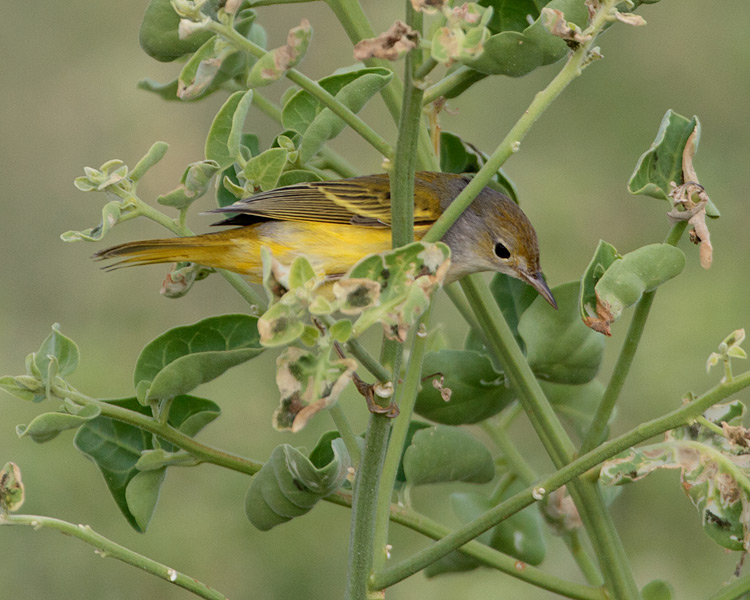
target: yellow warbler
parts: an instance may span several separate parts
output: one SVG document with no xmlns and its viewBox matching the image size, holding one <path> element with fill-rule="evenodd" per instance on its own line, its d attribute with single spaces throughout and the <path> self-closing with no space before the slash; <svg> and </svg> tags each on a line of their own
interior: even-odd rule
<svg viewBox="0 0 750 600">
<path fill-rule="evenodd" d="M 340 276 L 365 255 L 385 251 L 391 248 L 391 217 L 389 178 L 387 173 L 340 180 L 297 184 L 263 192 L 211 212 L 226 212 L 235 214 L 216 225 L 235 225 L 240 227 L 215 233 L 186 237 L 129 242 L 100 251 L 95 256 L 101 259 L 125 257 L 117 266 L 137 265 L 186 261 L 248 275 L 255 282 L 262 278 L 261 247 L 266 245 L 278 260 L 289 265 L 297 255 L 306 255 L 314 268 L 331 277 Z M 451 248 L 451 265 L 446 277 L 447 284 L 467 274 L 484 271 L 501 272 L 529 283 L 556 309 L 556 303 L 540 271 L 538 243 L 535 230 L 522 210 L 504 195 L 490 188 L 484 189 L 441 239 Z M 467 176 L 433 172 L 419 172 L 415 174 L 414 197 L 414 238 L 419 240 L 470 180 Z"/>
</svg>

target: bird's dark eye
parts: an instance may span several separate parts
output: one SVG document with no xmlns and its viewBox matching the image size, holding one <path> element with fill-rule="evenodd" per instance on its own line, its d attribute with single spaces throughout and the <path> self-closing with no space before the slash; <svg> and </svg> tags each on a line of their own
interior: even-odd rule
<svg viewBox="0 0 750 600">
<path fill-rule="evenodd" d="M 497 242 L 494 247 L 494 252 L 497 257 L 501 259 L 507 259 L 511 256 L 510 252 L 504 244 L 500 242 Z"/>
</svg>

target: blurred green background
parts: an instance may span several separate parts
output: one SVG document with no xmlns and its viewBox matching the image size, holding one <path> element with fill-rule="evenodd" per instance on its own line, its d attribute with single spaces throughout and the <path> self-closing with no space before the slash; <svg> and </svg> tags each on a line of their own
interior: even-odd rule
<svg viewBox="0 0 750 600">
<path fill-rule="evenodd" d="M 82 362 L 71 383 L 98 398 L 131 395 L 131 375 L 140 347 L 166 329 L 215 314 L 247 310 L 241 298 L 217 276 L 199 285 L 182 301 L 165 300 L 158 293 L 165 267 L 104 272 L 88 258 L 101 245 L 62 243 L 59 233 L 98 224 L 103 195 L 79 193 L 71 183 L 85 165 L 96 167 L 113 157 L 133 165 L 155 140 L 167 141 L 172 149 L 138 188 L 146 200 L 175 187 L 186 163 L 203 158 L 204 138 L 221 97 L 195 104 L 167 103 L 134 87 L 139 78 L 172 79 L 179 67 L 156 63 L 139 50 L 137 31 L 146 2 L 79 1 L 41 4 L 5 3 L 0 121 L 3 143 L 2 261 L 3 283 L 0 287 L 0 374 L 21 374 L 25 355 L 38 347 L 54 321 L 81 346 Z M 730 330 L 750 326 L 750 298 L 747 181 L 750 152 L 750 79 L 749 4 L 733 3 L 720 11 L 700 0 L 685 0 L 642 7 L 648 27 L 615 26 L 599 40 L 604 59 L 589 67 L 540 120 L 506 167 L 539 234 L 544 270 L 552 286 L 580 277 L 600 237 L 624 252 L 665 237 L 667 203 L 628 195 L 624 186 L 639 155 L 648 148 L 666 109 L 699 117 L 704 127 L 696 164 L 701 180 L 724 217 L 710 223 L 715 254 L 711 271 L 699 268 L 696 249 L 683 242 L 689 263 L 683 275 L 660 290 L 613 428 L 616 434 L 675 407 L 688 389 L 699 393 L 716 383 L 719 372 L 705 373 L 705 359 Z M 20 464 L 28 493 L 23 511 L 87 524 L 112 539 L 200 579 L 231 597 L 272 599 L 341 597 L 345 576 L 350 512 L 323 502 L 309 515 L 264 534 L 254 530 L 242 513 L 247 477 L 208 466 L 170 472 L 154 520 L 145 536 L 133 532 L 119 514 L 93 464 L 72 448 L 70 433 L 42 446 L 15 436 L 14 425 L 27 422 L 44 408 L 1 396 L 0 461 Z M 612 508 L 640 586 L 657 577 L 671 581 L 679 598 L 705 598 L 730 578 L 740 555 L 726 553 L 702 534 L 698 515 L 679 488 L 677 473 L 665 473 L 624 490 Z M 88 546 L 50 531 L 0 528 L 2 598 L 66 599 L 188 598 L 188 593 L 113 560 L 101 561 Z M 269 424 L 278 399 L 271 375 L 275 357 L 270 351 L 196 392 L 221 404 L 225 415 L 200 436 L 207 443 L 262 460 L 281 442 L 310 447 L 333 423 L 323 414 L 300 434 L 277 433 Z M 490 152 L 560 65 L 554 65 L 517 80 L 498 78 L 482 82 L 442 114 L 442 126 Z M 260 21 L 268 28 L 271 47 L 279 44 L 304 15 L 317 32 L 301 70 L 316 79 L 351 62 L 348 41 L 322 2 L 259 9 Z M 487 569 L 429 580 L 418 574 L 390 590 L 388 598 L 549 598 L 553 596 Z M 367 173 L 379 170 L 379 157 L 347 131 L 333 144 Z M 444 501 L 447 486 L 416 490 L 415 503 L 446 523 L 455 523 Z M 105 244 L 165 234 L 153 223 L 135 220 L 115 229 Z M 520 419 L 517 440 L 524 453 L 544 472 L 550 468 L 529 426 Z M 400 16 L 401 4 L 363 1 L 377 32 Z M 544 568 L 558 574 L 578 573 L 559 541 L 551 538 Z M 454 345 L 462 343 L 464 325 L 443 298 L 437 313 Z M 424 539 L 392 526 L 395 555 L 425 546 Z M 264 115 L 252 110 L 247 125 L 267 144 L 278 130 Z M 362 112 L 388 137 L 395 131 L 378 99 Z M 361 399 L 350 393 L 341 400 L 357 428 L 363 427 L 367 416 Z M 605 382 L 627 326 L 627 318 L 615 326 L 602 375 Z M 207 195 L 194 210 L 188 225 L 205 232 L 212 218 L 197 215 L 212 204 Z M 268 89 L 277 98 L 286 83 Z"/>
</svg>

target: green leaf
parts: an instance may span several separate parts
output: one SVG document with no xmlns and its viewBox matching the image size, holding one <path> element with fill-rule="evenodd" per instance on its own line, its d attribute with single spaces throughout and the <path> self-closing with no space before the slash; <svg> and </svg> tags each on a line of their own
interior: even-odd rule
<svg viewBox="0 0 750 600">
<path fill-rule="evenodd" d="M 333 324 L 329 329 L 329 333 L 334 340 L 340 343 L 345 343 L 351 337 L 352 331 L 352 322 L 347 319 L 341 319 Z"/>
<path fill-rule="evenodd" d="M 215 174 L 219 171 L 219 167 L 218 163 L 212 160 L 205 160 L 192 163 L 187 167 L 182 176 L 181 181 L 181 185 L 174 190 L 166 194 L 157 197 L 157 202 L 162 205 L 174 207 L 179 210 L 184 210 L 193 202 L 204 195 L 208 189 L 211 180 Z"/>
<path fill-rule="evenodd" d="M 20 469 L 14 462 L 7 462 L 0 472 L 0 509 L 4 512 L 14 512 L 21 508 L 25 499 L 24 486 L 22 482 Z"/>
<path fill-rule="evenodd" d="M 300 162 L 307 162 L 319 151 L 325 142 L 337 136 L 345 128 L 345 122 L 328 108 L 323 107 L 312 95 L 305 91 L 299 91 L 290 98 L 282 109 L 282 123 L 285 128 L 295 130 L 303 136 L 300 146 Z M 390 70 L 382 68 L 367 68 L 351 72 L 342 73 L 321 79 L 318 84 L 335 97 L 337 101 L 356 113 L 363 108 L 367 101 L 389 83 L 393 75 Z"/>
<path fill-rule="evenodd" d="M 122 203 L 117 200 L 106 203 L 102 209 L 102 219 L 99 225 L 82 231 L 68 231 L 61 234 L 60 238 L 65 242 L 89 241 L 87 242 L 99 241 L 119 222 L 123 212 Z"/>
<path fill-rule="evenodd" d="M 243 172 L 244 176 L 248 182 L 264 191 L 274 190 L 277 185 L 280 177 L 287 162 L 288 152 L 285 148 L 271 148 L 249 160 L 246 165 Z"/>
<path fill-rule="evenodd" d="M 302 256 L 295 257 L 295 258 L 290 266 L 288 278 L 290 290 L 294 290 L 307 284 L 315 281 L 316 277 L 315 271 L 306 257 Z"/>
<path fill-rule="evenodd" d="M 200 90 L 195 90 L 195 93 L 186 93 L 178 78 L 166 83 L 160 83 L 147 78 L 137 82 L 137 88 L 157 94 L 164 100 L 171 101 L 193 102 L 200 100 L 221 89 L 226 82 L 236 77 L 240 77 L 254 64 L 256 59 L 248 53 L 242 52 L 234 52 L 223 58 L 217 72 L 213 76 L 209 83 Z M 254 23 L 254 16 L 250 18 L 239 19 L 234 26 L 237 31 L 258 45 L 265 46 L 265 32 L 259 24 Z M 207 41 L 205 45 L 209 47 L 226 45 L 226 42 L 220 41 L 215 38 Z M 188 78 L 188 73 L 181 75 L 183 83 L 187 80 L 194 81 Z M 178 89 L 182 89 L 182 95 L 178 97 Z M 196 65 L 198 72 L 201 65 Z M 200 79 L 204 79 L 202 72 Z"/>
<path fill-rule="evenodd" d="M 226 168 L 219 176 L 219 181 L 222 183 L 216 186 L 216 196 L 217 206 L 222 207 L 230 205 L 245 197 L 246 193 L 244 188 L 240 183 L 236 168 L 236 163 Z"/>
<path fill-rule="evenodd" d="M 398 471 L 397 470 L 396 485 L 400 488 L 402 488 L 406 482 L 406 477 L 403 464 L 405 452 L 411 444 L 414 434 L 421 429 L 426 429 L 432 426 L 428 423 L 412 419 L 409 423 L 401 454 Z"/>
<path fill-rule="evenodd" d="M 34 365 L 38 371 L 40 379 L 45 383 L 49 382 L 51 376 L 50 371 L 50 364 L 53 360 L 56 364 L 56 370 L 54 374 L 64 377 L 72 373 L 77 367 L 80 355 L 77 345 L 69 338 L 60 333 L 58 323 L 52 325 L 52 331 L 43 342 L 38 350 L 34 355 Z"/>
<path fill-rule="evenodd" d="M 162 473 L 160 477 L 143 477 L 130 489 L 129 484 L 140 472 L 137 465 L 144 451 L 154 450 L 153 435 L 134 426 L 106 417 L 99 416 L 80 427 L 75 436 L 73 445 L 97 465 L 118 507 L 132 527 L 141 533 L 145 531 L 158 499 L 159 486 L 163 480 L 163 468 L 149 473 Z M 220 409 L 214 402 L 200 398 L 186 395 L 175 398 L 172 404 L 168 420 L 169 425 L 191 436 L 195 435 L 202 427 L 220 414 Z M 151 416 L 151 407 L 144 407 L 134 398 L 112 400 L 107 403 L 145 415 Z M 175 449 L 167 441 L 160 441 L 160 447 L 169 452 Z"/>
<path fill-rule="evenodd" d="M 596 298 L 595 287 L 598 282 L 606 271 L 616 259 L 621 258 L 614 246 L 600 239 L 594 254 L 581 279 L 581 290 L 579 306 L 581 318 L 585 319 L 591 316 L 586 308 L 593 309 L 596 305 Z"/>
<path fill-rule="evenodd" d="M 664 580 L 653 580 L 642 588 L 641 593 L 642 600 L 673 600 L 675 592 L 673 586 Z"/>
<path fill-rule="evenodd" d="M 288 345 L 299 338 L 305 330 L 305 324 L 303 320 L 304 312 L 301 306 L 296 303 L 291 305 L 281 300 L 270 307 L 258 320 L 258 327 L 260 334 L 260 343 L 266 347 L 275 347 Z"/>
<path fill-rule="evenodd" d="M 254 64 L 247 77 L 247 86 L 251 88 L 266 86 L 281 78 L 288 70 L 301 62 L 307 50 L 312 34 L 312 29 L 308 20 L 303 18 L 300 25 L 291 29 L 287 37 L 287 43 L 283 46 L 271 50 L 264 55 Z"/>
<path fill-rule="evenodd" d="M 342 439 L 338 438 L 330 441 L 332 458 L 325 465 L 317 466 L 299 450 L 285 444 L 276 447 L 268 460 L 252 480 L 245 499 L 245 511 L 248 519 L 259 530 L 266 531 L 293 518 L 309 512 L 318 501 L 339 489 L 346 480 L 351 463 Z"/>
<path fill-rule="evenodd" d="M 215 161 L 222 170 L 234 163 L 239 155 L 244 122 L 252 100 L 252 89 L 245 92 L 241 91 L 236 92 L 229 97 L 220 109 L 213 121 L 205 145 L 205 153 L 206 159 Z"/>
<path fill-rule="evenodd" d="M 523 76 L 537 68 L 555 62 L 568 55 L 569 49 L 564 40 L 548 32 L 542 22 L 540 9 L 544 6 L 562 11 L 566 20 L 585 28 L 588 22 L 588 12 L 582 0 L 553 0 L 549 2 L 518 1 L 510 3 L 505 0 L 479 0 L 481 5 L 494 7 L 493 16 L 490 20 L 489 27 L 493 34 L 483 45 L 483 52 L 475 59 L 462 61 L 467 65 L 485 74 L 499 74 L 515 77 Z M 530 26 L 526 20 L 528 14 L 533 21 Z"/>
<path fill-rule="evenodd" d="M 541 523 L 541 518 L 538 510 L 531 506 L 506 518 L 491 530 L 490 546 L 525 563 L 536 566 L 542 563 L 546 554 L 546 545 Z M 524 489 L 525 485 L 518 481 L 509 487 L 501 497 L 500 502 L 504 501 Z"/>
<path fill-rule="evenodd" d="M 281 174 L 278 183 L 278 187 L 284 187 L 300 183 L 322 181 L 322 177 L 316 173 L 311 171 L 299 169 L 292 169 Z"/>
<path fill-rule="evenodd" d="M 237 52 L 233 46 L 217 35 L 206 41 L 189 59 L 182 68 L 178 78 L 177 97 L 184 101 L 193 100 L 203 96 L 218 74 L 225 60 Z"/>
<path fill-rule="evenodd" d="M 260 344 L 256 316 L 230 314 L 206 319 L 192 325 L 174 328 L 157 337 L 144 348 L 137 361 L 134 376 L 134 387 L 148 386 L 145 400 L 168 398 L 188 392 L 201 384 L 216 378 L 230 368 L 257 356 L 263 349 Z"/>
<path fill-rule="evenodd" d="M 579 316 L 578 303 L 580 283 L 576 281 L 557 286 L 552 290 L 558 304 L 558 311 L 553 310 L 542 297 L 537 297 L 521 316 L 518 325 L 518 331 L 524 342 L 529 363 L 536 376 L 543 380 L 559 383 L 580 384 L 592 380 L 600 368 L 604 347 L 604 339 L 583 324 Z"/>
<path fill-rule="evenodd" d="M 28 436 L 37 443 L 43 443 L 54 439 L 60 432 L 71 429 L 75 429 L 99 416 L 101 411 L 97 406 L 90 405 L 79 408 L 81 409 L 74 414 L 63 412 L 45 413 L 37 416 L 27 425 L 17 425 L 16 432 L 19 438 Z"/>
<path fill-rule="evenodd" d="M 210 38 L 216 34 L 206 31 L 196 33 L 184 39 L 179 39 L 178 30 L 180 18 L 172 8 L 170 0 L 151 0 L 146 10 L 140 28 L 139 39 L 142 49 L 150 56 L 161 62 L 169 62 L 195 51 Z M 210 0 L 207 7 L 215 11 L 219 0 Z"/>
<path fill-rule="evenodd" d="M 441 285 L 447 270 L 450 250 L 444 243 L 431 244 L 416 242 L 394 250 L 367 256 L 354 265 L 342 279 L 334 283 L 333 293 L 343 314 L 359 316 L 353 326 L 352 336 L 357 337 L 378 321 L 383 325 L 385 334 L 390 339 L 404 341 L 409 328 L 429 305 L 430 296 L 435 289 Z"/>
<path fill-rule="evenodd" d="M 469 424 L 480 422 L 501 411 L 514 399 L 516 393 L 508 386 L 503 374 L 496 372 L 486 354 L 468 350 L 454 350 L 448 349 L 435 352 L 427 352 L 424 358 L 422 370 L 423 381 L 422 388 L 418 394 L 414 410 L 418 415 L 436 422 L 449 425 Z"/>
<path fill-rule="evenodd" d="M 39 401 L 47 397 L 39 393 L 44 393 L 44 386 L 36 377 L 20 376 L 22 377 L 4 376 L 0 378 L 0 389 L 13 396 L 24 401 L 35 402 Z"/>
<path fill-rule="evenodd" d="M 668 199 L 671 190 L 670 181 L 680 186 L 684 181 L 682 170 L 682 162 L 683 154 L 689 138 L 692 133 L 696 131 L 695 146 L 697 150 L 700 134 L 700 124 L 696 115 L 689 119 L 669 109 L 665 114 L 661 122 L 655 139 L 650 148 L 640 157 L 628 182 L 628 189 L 632 194 L 647 195 L 655 198 Z"/>
<path fill-rule="evenodd" d="M 480 535 L 477 540 L 526 564 L 537 565 L 542 562 L 546 553 L 546 548 L 538 511 L 530 507 L 507 518 L 496 526 Z M 493 508 L 497 505 L 480 493 L 474 492 L 457 492 L 450 495 L 453 511 L 462 523 L 470 522 Z M 425 574 L 429 577 L 445 573 L 459 572 L 471 570 L 481 565 L 478 560 L 455 551 L 425 569 Z M 518 483 L 509 487 L 499 500 L 503 501 L 524 488 Z"/>
<path fill-rule="evenodd" d="M 651 244 L 637 249 L 614 261 L 599 279 L 594 288 L 596 301 L 596 307 L 585 303 L 582 310 L 588 315 L 584 320 L 585 324 L 594 330 L 610 336 L 610 325 L 620 317 L 624 309 L 638 302 L 644 293 L 651 291 L 681 273 L 685 264 L 685 257 L 681 250 L 668 244 Z"/>
<path fill-rule="evenodd" d="M 517 329 L 521 316 L 538 296 L 537 292 L 529 285 L 519 280 L 497 272 L 491 279 L 489 286 L 493 296 L 522 350 L 526 350 L 525 344 Z"/>
<path fill-rule="evenodd" d="M 176 101 L 180 99 L 177 96 L 178 83 L 177 79 L 164 83 L 160 83 L 150 78 L 145 78 L 138 81 L 136 85 L 137 89 L 154 93 L 164 100 L 169 101 Z"/>
<path fill-rule="evenodd" d="M 201 462 L 185 451 L 169 452 L 161 448 L 151 450 L 144 450 L 135 467 L 140 471 L 148 471 L 161 469 L 170 466 L 197 466 Z"/>
<path fill-rule="evenodd" d="M 157 505 L 161 487 L 166 474 L 166 468 L 137 472 L 125 487 L 125 497 L 129 511 L 137 525 L 137 530 L 145 533 Z"/>
<path fill-rule="evenodd" d="M 151 146 L 147 152 L 138 162 L 129 174 L 129 178 L 135 182 L 139 181 L 145 173 L 162 159 L 170 146 L 166 142 L 157 141 Z"/>
<path fill-rule="evenodd" d="M 495 473 L 494 461 L 488 449 L 468 432 L 456 427 L 439 425 L 415 432 L 411 442 L 404 455 L 403 462 L 405 476 L 408 483 L 414 485 L 453 481 L 460 481 L 476 483 L 485 483 L 491 481 Z"/>
</svg>

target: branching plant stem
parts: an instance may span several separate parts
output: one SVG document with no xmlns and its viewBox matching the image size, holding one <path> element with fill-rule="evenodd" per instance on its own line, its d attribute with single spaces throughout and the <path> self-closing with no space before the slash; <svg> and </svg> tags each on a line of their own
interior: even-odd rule
<svg viewBox="0 0 750 600">
<path fill-rule="evenodd" d="M 51 517 L 20 514 L 0 515 L 0 525 L 22 525 L 29 526 L 36 530 L 46 528 L 55 530 L 67 535 L 78 539 L 96 548 L 96 552 L 102 557 L 111 557 L 147 572 L 187 590 L 199 597 L 209 600 L 227 600 L 224 595 L 192 577 L 122 546 L 97 533 L 88 525 L 77 525 Z"/>
</svg>

